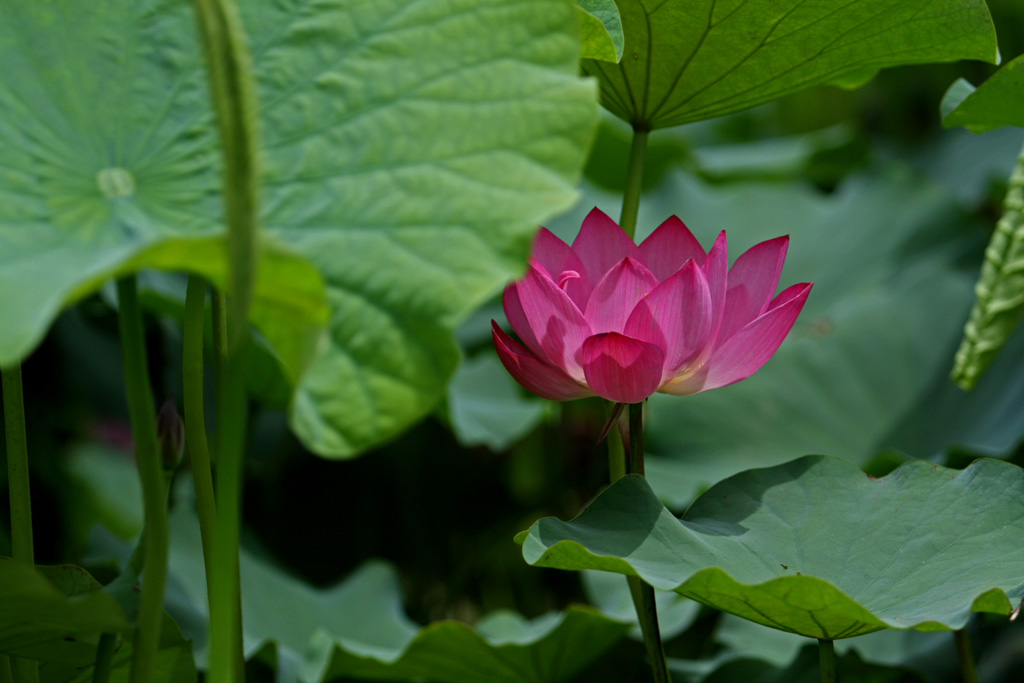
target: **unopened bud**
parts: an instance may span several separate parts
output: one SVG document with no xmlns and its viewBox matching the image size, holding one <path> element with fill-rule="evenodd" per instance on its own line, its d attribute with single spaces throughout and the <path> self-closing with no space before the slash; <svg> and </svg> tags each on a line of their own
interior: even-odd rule
<svg viewBox="0 0 1024 683">
<path fill-rule="evenodd" d="M 181 461 L 183 456 L 185 439 L 183 422 L 176 408 L 176 404 L 173 398 L 169 398 L 163 405 L 157 417 L 157 433 L 163 469 L 168 472 L 173 472 Z"/>
</svg>

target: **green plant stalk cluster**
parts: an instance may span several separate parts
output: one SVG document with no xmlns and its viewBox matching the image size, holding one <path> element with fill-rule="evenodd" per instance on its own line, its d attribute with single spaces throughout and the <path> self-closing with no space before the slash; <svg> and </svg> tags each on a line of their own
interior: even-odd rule
<svg viewBox="0 0 1024 683">
<path fill-rule="evenodd" d="M 955 357 L 952 379 L 964 389 L 972 389 L 1006 343 L 1024 316 L 1024 148 L 1010 177 L 1002 215 L 986 249 L 980 276 L 976 286 L 976 301 L 965 326 L 963 339 Z"/>
<path fill-rule="evenodd" d="M 157 436 L 156 415 L 148 371 L 143 324 L 134 275 L 118 280 L 119 326 L 123 353 L 127 400 L 143 497 L 144 515 L 143 551 L 144 571 L 137 628 L 135 633 L 133 655 L 130 679 L 132 683 L 146 683 L 155 680 L 155 669 L 163 617 L 163 601 L 168 569 L 169 528 L 165 480 Z"/>
</svg>

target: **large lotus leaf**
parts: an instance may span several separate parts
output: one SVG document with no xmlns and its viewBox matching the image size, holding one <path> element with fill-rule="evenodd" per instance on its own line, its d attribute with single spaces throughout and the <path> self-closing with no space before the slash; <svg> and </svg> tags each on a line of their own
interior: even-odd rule
<svg viewBox="0 0 1024 683">
<path fill-rule="evenodd" d="M 505 0 L 331 0 L 314 4 L 293 0 L 275 3 L 241 3 L 258 82 L 264 133 L 264 223 L 272 235 L 308 257 L 326 275 L 331 312 L 330 343 L 301 382 L 291 413 L 292 425 L 307 445 L 321 454 L 348 455 L 388 438 L 434 406 L 459 361 L 451 330 L 466 313 L 522 270 L 536 224 L 570 204 L 597 118 L 595 85 L 577 76 L 579 49 L 573 2 Z M 60 306 L 89 291 L 112 273 L 149 266 L 200 271 L 222 282 L 223 256 L 183 237 L 222 231 L 217 149 L 192 7 L 167 0 L 34 3 L 0 2 L 0 55 L 7 66 L 0 91 L 0 235 L 3 348 L 0 363 L 20 357 L 37 341 Z M 292 291 L 310 279 L 300 272 L 278 272 L 268 290 L 275 304 L 304 309 L 312 294 Z M 280 336 L 302 332 L 294 317 L 279 324 Z"/>
<path fill-rule="evenodd" d="M 642 477 L 631 476 L 614 483 L 571 523 L 547 517 L 519 536 L 527 562 L 534 565 L 576 570 L 597 569 L 638 576 L 657 588 L 667 589 L 766 626 L 816 638 L 846 638 L 886 628 L 928 630 L 958 629 L 965 625 L 972 610 L 1009 614 L 1024 594 L 1024 470 L 996 460 L 979 460 L 962 472 L 919 461 L 906 464 L 882 479 L 872 479 L 848 462 L 828 456 L 808 456 L 780 466 L 743 472 L 707 490 L 679 520 L 663 507 Z"/>
<path fill-rule="evenodd" d="M 99 636 L 103 633 L 124 633 L 130 631 L 131 626 L 117 601 L 102 590 L 100 585 L 82 568 L 69 565 L 36 568 L 5 558 L 0 558 L 0 653 L 52 662 L 80 665 L 93 661 Z"/>
<path fill-rule="evenodd" d="M 580 607 L 528 621 L 512 613 L 494 613 L 473 626 L 448 620 L 420 627 L 405 616 L 396 571 L 384 562 L 367 562 L 337 586 L 325 589 L 313 588 L 243 551 L 241 569 L 245 642 L 247 657 L 266 649 L 275 654 L 281 681 L 317 682 L 342 676 L 392 680 L 426 680 L 451 683 L 564 681 L 625 635 L 630 624 L 605 617 L 590 608 Z M 188 512 L 172 514 L 171 574 L 187 593 L 195 611 L 206 613 L 206 592 L 201 545 L 196 519 Z M 200 649 L 197 654 L 201 662 L 207 654 Z"/>
<path fill-rule="evenodd" d="M 845 0 L 833 2 L 808 2 L 799 0 L 619 0 L 625 42 L 623 59 L 618 65 L 586 60 L 584 70 L 600 79 L 603 105 L 623 120 L 643 128 L 658 129 L 715 117 L 750 107 L 814 85 L 826 83 L 859 84 L 879 69 L 895 65 L 964 59 L 997 60 L 995 32 L 986 6 L 982 0 Z"/>
<path fill-rule="evenodd" d="M 544 416 L 545 402 L 525 396 L 494 354 L 482 353 L 462 363 L 452 380 L 448 394 L 448 413 L 453 433 L 461 444 L 468 447 L 485 445 L 495 451 L 503 451 L 535 427 Z"/>
<path fill-rule="evenodd" d="M 1024 127 L 1024 54 L 1004 65 L 975 90 L 964 81 L 957 81 L 950 89 L 943 101 L 943 109 L 947 110 L 942 120 L 945 127 L 964 126 L 973 132 L 982 132 L 1004 126 Z"/>
<path fill-rule="evenodd" d="M 201 273 L 222 287 L 227 280 L 223 238 L 217 235 L 221 209 L 217 163 L 203 72 L 199 70 L 192 9 L 183 3 L 147 2 L 134 7 L 118 0 L 85 4 L 67 1 L 43 4 L 6 0 L 0 4 L 0 58 L 6 66 L 0 88 L 0 310 L 0 365 L 20 360 L 38 343 L 61 308 L 93 291 L 110 278 L 144 268 L 168 268 Z M 322 277 L 310 263 L 274 242 L 266 243 L 252 318 L 274 344 L 292 377 L 307 364 L 327 312 Z"/>
<path fill-rule="evenodd" d="M 649 451 L 658 456 L 648 474 L 656 491 L 684 506 L 703 488 L 743 469 L 780 463 L 802 454 L 825 451 L 862 464 L 884 449 L 897 448 L 916 458 L 933 459 L 954 444 L 994 456 L 1014 448 L 1024 429 L 1024 366 L 1014 361 L 1024 347 L 1024 335 L 1018 336 L 973 393 L 964 393 L 948 380 L 949 365 L 974 295 L 973 286 L 985 240 L 946 189 L 902 167 L 884 167 L 851 177 L 829 195 L 802 184 L 750 182 L 715 186 L 678 171 L 671 172 L 641 202 L 638 240 L 671 214 L 678 214 L 707 247 L 721 229 L 727 231 L 731 259 L 757 242 L 788 233 L 791 239 L 781 285 L 811 280 L 816 285 L 795 327 L 776 355 L 754 376 L 737 384 L 686 398 L 655 394 L 650 401 L 647 438 Z M 588 185 L 584 205 L 549 225 L 565 238 L 575 234 L 585 213 L 595 205 L 613 214 L 622 198 Z"/>
</svg>

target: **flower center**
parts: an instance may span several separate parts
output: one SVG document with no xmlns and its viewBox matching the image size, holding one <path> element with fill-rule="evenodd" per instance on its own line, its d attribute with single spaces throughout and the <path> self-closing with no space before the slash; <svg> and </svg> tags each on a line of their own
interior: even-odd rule
<svg viewBox="0 0 1024 683">
<path fill-rule="evenodd" d="M 571 270 L 566 270 L 560 274 L 557 280 L 557 285 L 564 291 L 569 281 L 582 278 L 581 276 L 577 271 Z"/>
</svg>

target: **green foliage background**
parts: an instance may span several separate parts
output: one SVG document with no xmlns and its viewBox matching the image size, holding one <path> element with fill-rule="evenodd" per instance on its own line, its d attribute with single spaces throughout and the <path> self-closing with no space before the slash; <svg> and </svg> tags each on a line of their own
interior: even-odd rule
<svg viewBox="0 0 1024 683">
<path fill-rule="evenodd" d="M 793 235 L 783 284 L 813 279 L 817 283 L 802 320 L 777 356 L 752 380 L 685 400 L 657 396 L 649 413 L 650 485 L 670 508 L 680 513 L 709 485 L 742 470 L 821 452 L 844 457 L 878 475 L 913 457 L 960 468 L 982 454 L 1024 464 L 1019 445 L 1024 429 L 1024 335 L 1017 334 L 973 393 L 963 393 L 947 380 L 983 253 L 1023 133 L 1007 127 L 980 135 L 940 128 L 938 104 L 948 84 L 961 77 L 980 84 L 996 67 L 971 62 L 884 69 L 858 91 L 822 85 L 740 113 L 652 134 L 638 236 L 675 212 L 705 244 L 726 228 L 734 256 L 764 237 Z M 298 595 L 314 603 L 377 571 L 376 594 L 390 610 L 374 655 L 394 658 L 425 624 L 448 618 L 478 624 L 478 632 L 458 631 L 475 643 L 544 643 L 559 627 L 547 612 L 585 601 L 611 610 L 618 588 L 569 573 L 528 567 L 511 538 L 541 516 L 573 517 L 606 481 L 604 449 L 593 442 L 603 420 L 603 406 L 591 401 L 552 406 L 527 396 L 499 370 L 489 342 L 488 321 L 504 317 L 493 299 L 459 326 L 454 337 L 465 360 L 443 401 L 424 398 L 415 412 L 434 411 L 411 430 L 352 461 L 326 461 L 306 449 L 288 428 L 279 374 L 250 377 L 255 394 L 245 495 L 245 546 L 270 599 L 249 610 L 250 681 L 274 680 L 274 668 L 293 680 L 314 680 L 316 663 L 300 647 L 316 629 L 281 622 Z M 99 289 L 62 313 L 25 366 L 39 561 L 81 563 L 103 581 L 112 579 L 136 532 L 115 320 L 107 290 Z M 684 604 L 666 645 L 680 681 L 814 681 L 800 639 Z M 957 679 L 947 635 L 884 632 L 848 641 L 842 665 L 870 680 L 943 682 Z M 604 116 L 585 171 L 581 201 L 547 225 L 568 238 L 593 205 L 616 216 L 628 155 L 628 130 L 619 120 Z M 180 381 L 179 280 L 152 272 L 145 277 L 153 380 L 158 396 L 173 394 Z M 643 647 L 620 625 L 589 610 L 575 610 L 570 626 L 608 644 L 572 672 L 574 682 L 644 680 Z M 985 681 L 1017 681 L 1024 624 L 981 615 L 969 623 Z M 179 514 L 170 609 L 186 636 L 204 639 L 202 597 L 196 590 L 187 518 Z M 344 621 L 361 613 L 353 607 L 314 641 L 343 681 L 394 675 L 365 664 L 366 644 L 352 645 Z M 1024 9 L 1011 0 L 991 0 L 1004 61 L 1024 52 Z M 188 486 L 177 487 L 174 500 L 182 511 L 190 505 Z M 0 555 L 9 552 L 6 519 L 0 526 Z M 480 297 L 468 297 L 452 307 L 465 314 Z M 519 233 L 509 236 L 509 254 L 522 247 Z M 404 675 L 417 675 L 416 662 L 404 661 Z M 510 255 L 494 256 L 511 273 Z M 455 365 L 454 346 L 448 344 L 446 362 Z"/>
</svg>

